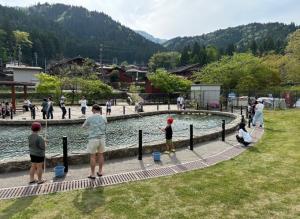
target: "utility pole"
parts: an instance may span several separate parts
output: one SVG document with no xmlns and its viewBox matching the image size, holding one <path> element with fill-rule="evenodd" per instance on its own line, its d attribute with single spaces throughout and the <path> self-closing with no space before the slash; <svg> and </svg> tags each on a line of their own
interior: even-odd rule
<svg viewBox="0 0 300 219">
<path fill-rule="evenodd" d="M 37 52 L 34 52 L 35 62 L 35 66 L 37 66 Z"/>
<path fill-rule="evenodd" d="M 100 70 L 101 68 L 100 72 L 101 70 L 102 79 L 104 79 L 103 66 L 102 60 L 103 56 L 102 52 L 103 54 L 103 44 L 100 44 L 99 56 L 100 62 Z"/>
<path fill-rule="evenodd" d="M 18 66 L 19 66 L 21 62 L 22 50 L 21 52 L 21 47 L 19 44 L 18 49 Z"/>
<path fill-rule="evenodd" d="M 46 69 L 47 63 L 46 57 L 45 56 L 44 67 L 44 73 L 46 73 Z"/>
</svg>

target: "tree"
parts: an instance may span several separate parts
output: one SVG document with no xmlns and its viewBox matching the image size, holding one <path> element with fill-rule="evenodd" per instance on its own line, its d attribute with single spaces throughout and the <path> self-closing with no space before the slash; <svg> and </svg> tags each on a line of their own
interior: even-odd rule
<svg viewBox="0 0 300 219">
<path fill-rule="evenodd" d="M 26 32 L 22 32 L 22 31 L 17 30 L 12 32 L 15 38 L 15 50 L 14 52 L 15 58 L 18 57 L 18 61 L 20 62 L 21 56 L 21 51 L 22 47 L 32 47 L 32 43 L 29 39 L 30 34 Z"/>
<path fill-rule="evenodd" d="M 148 78 L 151 82 L 154 87 L 159 89 L 163 92 L 167 93 L 180 92 L 185 92 L 189 90 L 191 86 L 192 82 L 191 81 L 179 76 L 174 75 L 167 72 L 166 70 L 162 69 L 157 69 L 156 72 L 149 75 Z"/>
<path fill-rule="evenodd" d="M 189 52 L 190 48 L 187 46 L 185 47 L 184 48 L 181 54 L 180 61 L 180 65 L 183 66 L 188 65 L 190 61 L 190 53 L 189 55 L 190 50 Z"/>
<path fill-rule="evenodd" d="M 228 45 L 226 49 L 226 54 L 230 56 L 232 56 L 235 50 L 235 48 L 234 43 L 233 45 L 232 43 Z"/>
<path fill-rule="evenodd" d="M 205 64 L 216 61 L 218 60 L 220 55 L 218 49 L 214 46 L 208 45 L 210 46 L 208 46 L 205 48 L 207 57 L 207 63 L 205 63 Z"/>
<path fill-rule="evenodd" d="M 155 53 L 149 60 L 148 67 L 149 65 L 150 71 L 154 71 L 159 68 L 171 69 L 177 67 L 180 62 L 180 53 L 178 52 L 158 52 L 160 53 Z"/>
<path fill-rule="evenodd" d="M 258 48 L 257 44 L 255 40 L 252 40 L 250 45 L 250 49 L 253 55 L 257 55 L 257 52 Z"/>
<path fill-rule="evenodd" d="M 286 48 L 286 55 L 288 59 L 286 66 L 287 76 L 287 82 L 292 83 L 299 83 L 300 81 L 300 30 L 296 30 L 293 34 L 290 35 L 287 47 Z"/>
<path fill-rule="evenodd" d="M 59 77 L 50 75 L 43 73 L 41 73 L 36 76 L 38 78 L 39 82 L 38 86 L 37 87 L 37 92 L 47 95 L 47 96 L 53 94 L 58 98 L 61 93 L 61 81 Z"/>
<path fill-rule="evenodd" d="M 81 78 L 79 79 L 79 83 L 81 90 L 82 94 L 87 97 L 87 98 L 90 102 L 97 99 L 102 98 L 106 98 L 110 95 L 112 94 L 112 88 L 98 79 L 96 75 L 92 75 L 87 78 Z"/>
<path fill-rule="evenodd" d="M 197 82 L 213 84 L 221 84 L 224 90 L 237 89 L 238 91 L 246 94 L 251 91 L 256 90 L 263 90 L 275 86 L 279 85 L 281 81 L 279 72 L 272 69 L 268 66 L 262 62 L 263 61 L 259 58 L 247 53 L 242 53 L 238 54 L 234 54 L 233 56 L 224 56 L 220 61 L 211 63 L 206 66 L 199 72 L 194 74 L 194 80 Z"/>
</svg>

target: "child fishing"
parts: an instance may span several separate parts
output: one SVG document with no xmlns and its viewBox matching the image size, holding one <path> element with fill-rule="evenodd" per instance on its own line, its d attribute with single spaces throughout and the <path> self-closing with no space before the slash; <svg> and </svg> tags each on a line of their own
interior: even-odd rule
<svg viewBox="0 0 300 219">
<path fill-rule="evenodd" d="M 47 180 L 42 179 L 43 167 L 43 165 L 45 157 L 45 140 L 38 134 L 41 130 L 41 124 L 38 122 L 33 122 L 31 127 L 32 133 L 28 138 L 29 144 L 29 149 L 31 161 L 31 166 L 29 174 L 30 175 L 30 179 L 29 184 L 35 184 L 33 183 L 41 184 L 45 182 Z M 37 181 L 35 178 L 35 173 L 37 176 Z"/>
<path fill-rule="evenodd" d="M 163 153 L 169 154 L 171 152 L 175 152 L 175 148 L 172 141 L 172 134 L 173 136 L 172 126 L 171 126 L 174 120 L 171 117 L 167 119 L 167 126 L 163 129 L 164 128 L 160 128 L 161 131 L 165 132 L 166 144 L 166 151 Z"/>
</svg>

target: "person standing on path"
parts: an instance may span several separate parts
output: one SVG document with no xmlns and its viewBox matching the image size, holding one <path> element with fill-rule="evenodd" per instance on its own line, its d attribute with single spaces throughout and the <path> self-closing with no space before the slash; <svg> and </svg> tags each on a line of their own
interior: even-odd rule
<svg viewBox="0 0 300 219">
<path fill-rule="evenodd" d="M 60 103 L 60 107 L 62 111 L 62 119 L 66 119 L 65 116 L 67 112 L 66 110 L 65 103 L 65 97 L 63 96 L 61 96 Z"/>
<path fill-rule="evenodd" d="M 108 100 L 106 103 L 106 115 L 110 115 L 111 114 L 111 110 L 112 104 L 111 100 Z"/>
<path fill-rule="evenodd" d="M 31 161 L 31 166 L 29 174 L 30 178 L 29 184 L 35 184 L 33 183 L 41 184 L 45 182 L 46 181 L 42 179 L 43 169 L 43 165 L 45 157 L 45 140 L 38 134 L 41 129 L 41 124 L 38 122 L 33 122 L 31 127 L 32 133 L 28 138 L 29 145 L 29 149 Z M 35 173 L 37 176 L 37 181 L 35 178 Z"/>
<path fill-rule="evenodd" d="M 264 105 L 262 100 L 261 100 L 257 102 L 259 103 L 257 105 L 256 103 L 255 110 L 255 114 L 253 118 L 252 125 L 255 126 L 256 126 L 257 123 L 259 123 L 260 127 L 263 127 L 263 113 Z"/>
<path fill-rule="evenodd" d="M 81 100 L 78 102 L 82 105 L 81 106 L 82 117 L 85 117 L 87 105 L 87 101 L 84 95 Z"/>
<path fill-rule="evenodd" d="M 103 173 L 104 157 L 103 153 L 104 154 L 106 142 L 106 136 L 105 136 L 107 120 L 105 116 L 101 115 L 101 108 L 99 105 L 95 104 L 92 108 L 93 115 L 89 116 L 85 121 L 82 126 L 83 128 L 87 128 L 88 132 L 88 136 L 87 151 L 90 155 L 90 164 L 91 172 L 88 178 L 93 179 L 97 178 L 96 177 L 95 169 L 96 167 L 96 160 L 98 156 L 99 168 L 97 174 L 97 176 L 101 177 Z"/>
<path fill-rule="evenodd" d="M 53 109 L 54 111 L 53 106 L 53 102 L 51 96 L 50 98 L 49 96 L 48 100 L 47 104 L 48 102 L 47 111 L 47 119 L 51 118 L 52 120 L 53 118 Z"/>
<path fill-rule="evenodd" d="M 48 102 L 46 98 L 44 98 L 42 104 L 41 103 L 42 110 L 41 110 L 43 118 L 44 119 L 46 119 L 48 106 Z"/>
</svg>

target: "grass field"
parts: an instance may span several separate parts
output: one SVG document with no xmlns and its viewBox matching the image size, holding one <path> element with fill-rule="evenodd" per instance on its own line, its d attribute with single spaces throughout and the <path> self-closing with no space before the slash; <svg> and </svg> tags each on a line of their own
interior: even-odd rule
<svg viewBox="0 0 300 219">
<path fill-rule="evenodd" d="M 208 168 L 178 175 L 90 190 L 75 191 L 28 198 L 4 201 L 0 201 L 0 218 L 108 218 L 210 218 L 300 218 L 300 110 L 288 110 L 286 111 L 270 111 L 265 113 L 266 117 L 265 134 L 259 143 L 241 155 L 233 159 Z"/>
</svg>

